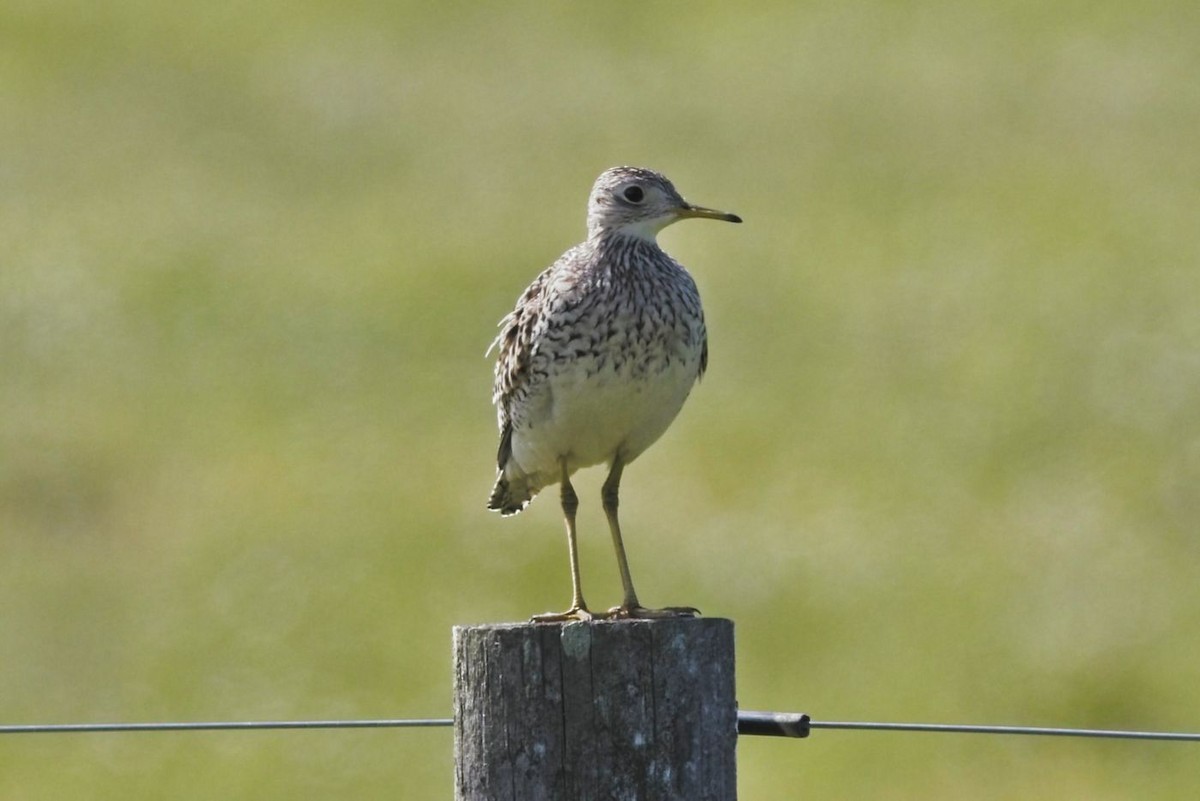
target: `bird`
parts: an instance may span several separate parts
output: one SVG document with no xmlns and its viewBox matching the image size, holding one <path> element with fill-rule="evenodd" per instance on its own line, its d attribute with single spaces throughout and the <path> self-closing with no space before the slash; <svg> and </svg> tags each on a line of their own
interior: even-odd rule
<svg viewBox="0 0 1200 801">
<path fill-rule="evenodd" d="M 664 175 L 648 168 L 622 166 L 606 170 L 595 180 L 587 204 L 587 239 L 569 249 L 533 280 L 498 326 L 500 330 L 487 353 L 497 351 L 492 398 L 500 431 L 495 483 L 487 507 L 507 517 L 522 511 L 542 488 L 558 483 L 566 530 L 573 592 L 571 605 L 565 612 L 534 615 L 534 623 L 602 619 L 651 619 L 695 616 L 699 611 L 691 607 L 644 608 L 632 582 L 618 518 L 619 488 L 624 469 L 665 432 L 708 365 L 707 331 L 698 288 L 688 271 L 658 246 L 656 234 L 675 221 L 696 218 L 742 223 L 738 215 L 688 203 Z M 602 613 L 589 610 L 581 589 L 576 526 L 578 499 L 570 478 L 578 470 L 603 463 L 609 467 L 601 495 L 623 587 L 623 603 Z"/>
</svg>

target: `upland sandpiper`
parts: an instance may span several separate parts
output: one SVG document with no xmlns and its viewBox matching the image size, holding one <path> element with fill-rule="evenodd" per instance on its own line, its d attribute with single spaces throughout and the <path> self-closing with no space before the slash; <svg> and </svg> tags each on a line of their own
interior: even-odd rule
<svg viewBox="0 0 1200 801">
<path fill-rule="evenodd" d="M 649 609 L 640 606 L 630 575 L 618 520 L 618 491 L 623 469 L 660 437 L 679 412 L 692 387 L 707 368 L 707 334 L 698 289 L 689 273 L 656 244 L 657 232 L 680 219 L 701 218 L 740 222 L 739 216 L 688 204 L 665 176 L 645 168 L 616 167 L 599 175 L 588 201 L 587 240 L 570 249 L 532 282 L 503 321 L 493 347 L 498 348 L 493 397 L 500 429 L 497 479 L 487 507 L 509 516 L 522 510 L 540 489 L 559 482 L 567 534 L 573 591 L 572 606 L 565 612 L 534 616 L 535 621 L 673 617 L 697 614 L 692 607 Z M 580 585 L 575 522 L 578 499 L 569 479 L 576 470 L 604 462 L 610 470 L 601 492 L 623 586 L 624 602 L 605 613 L 592 613 L 585 604 Z"/>
</svg>

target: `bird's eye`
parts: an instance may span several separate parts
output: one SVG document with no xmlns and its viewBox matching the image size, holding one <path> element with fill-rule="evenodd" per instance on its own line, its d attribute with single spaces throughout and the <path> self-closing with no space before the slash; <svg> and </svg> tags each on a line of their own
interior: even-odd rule
<svg viewBox="0 0 1200 801">
<path fill-rule="evenodd" d="M 624 199 L 632 203 L 639 203 L 643 201 L 645 194 L 642 188 L 635 185 L 626 187 L 622 192 Z"/>
</svg>

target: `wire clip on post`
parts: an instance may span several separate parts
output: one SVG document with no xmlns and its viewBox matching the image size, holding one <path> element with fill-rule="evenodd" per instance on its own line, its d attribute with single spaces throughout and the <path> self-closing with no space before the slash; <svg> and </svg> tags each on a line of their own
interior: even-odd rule
<svg viewBox="0 0 1200 801">
<path fill-rule="evenodd" d="M 739 711 L 737 722 L 738 735 L 757 735 L 802 738 L 808 737 L 811 732 L 809 715 L 801 713 L 786 713 Z"/>
</svg>

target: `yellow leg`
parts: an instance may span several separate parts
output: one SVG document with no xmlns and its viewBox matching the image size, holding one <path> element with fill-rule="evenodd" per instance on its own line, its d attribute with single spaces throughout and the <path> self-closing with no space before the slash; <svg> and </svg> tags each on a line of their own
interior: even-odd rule
<svg viewBox="0 0 1200 801">
<path fill-rule="evenodd" d="M 576 514 L 578 507 L 578 498 L 570 481 L 566 459 L 561 460 L 562 467 L 561 490 L 560 498 L 563 510 L 567 534 L 573 593 L 571 608 L 561 613 L 548 613 L 533 616 L 532 622 L 559 622 L 571 620 L 591 620 L 593 616 L 587 607 L 582 594 L 577 544 L 576 523 Z"/>
<path fill-rule="evenodd" d="M 648 609 L 641 606 L 638 600 L 631 577 L 618 519 L 619 487 L 624 465 L 619 453 L 614 459 L 608 476 L 602 488 L 602 500 L 611 533 L 623 587 L 624 597 L 621 605 L 609 610 L 606 617 L 639 619 L 656 618 L 690 617 L 698 614 L 698 610 L 691 607 L 672 607 L 661 609 Z"/>
</svg>

